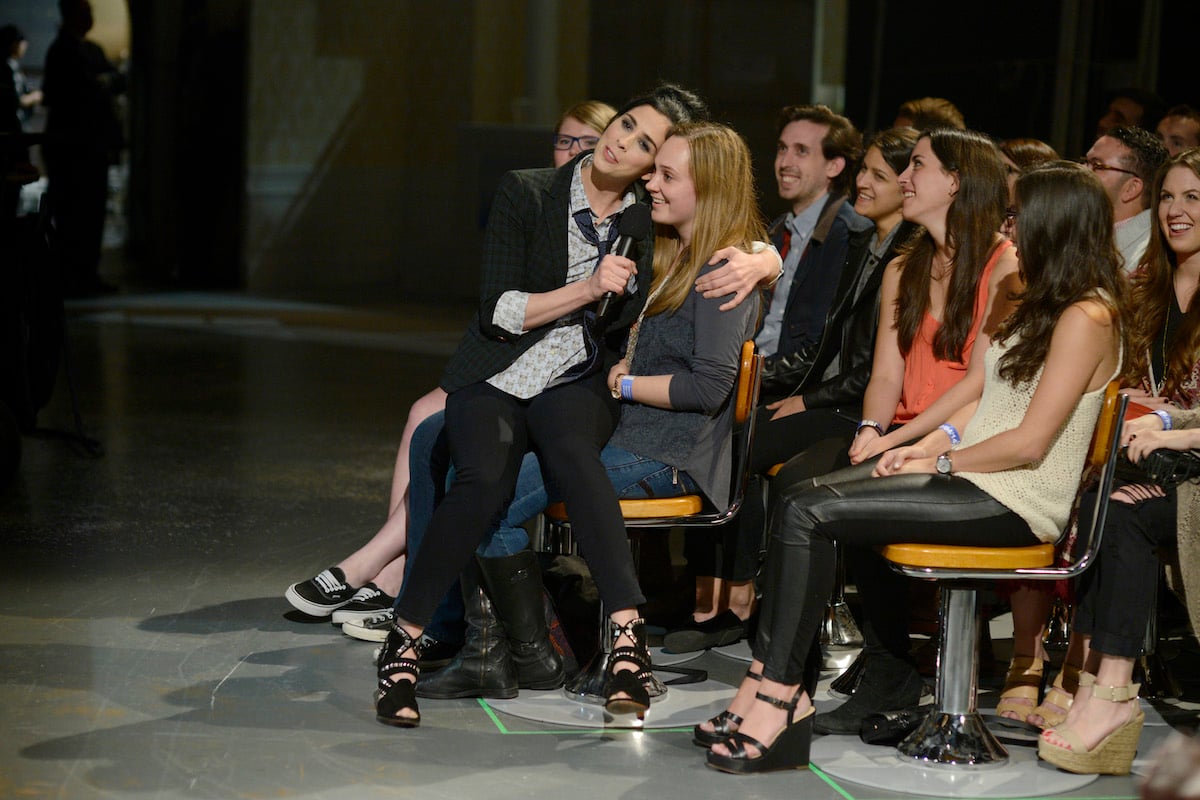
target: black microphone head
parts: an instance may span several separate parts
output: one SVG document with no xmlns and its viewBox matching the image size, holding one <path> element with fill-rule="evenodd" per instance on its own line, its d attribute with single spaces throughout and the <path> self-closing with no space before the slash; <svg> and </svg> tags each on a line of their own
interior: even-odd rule
<svg viewBox="0 0 1200 800">
<path fill-rule="evenodd" d="M 641 240 L 649 234 L 651 229 L 651 213 L 649 207 L 640 203 L 636 203 L 624 211 L 621 216 L 618 227 L 618 235 L 635 240 Z"/>
</svg>

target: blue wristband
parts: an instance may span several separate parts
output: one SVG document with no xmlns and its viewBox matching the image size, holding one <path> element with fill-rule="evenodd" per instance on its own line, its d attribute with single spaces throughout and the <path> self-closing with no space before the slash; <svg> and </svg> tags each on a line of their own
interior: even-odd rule
<svg viewBox="0 0 1200 800">
<path fill-rule="evenodd" d="M 1172 430 L 1173 424 L 1169 413 L 1161 409 L 1152 411 L 1162 422 L 1164 432 L 1165 431 Z"/>
<path fill-rule="evenodd" d="M 885 431 L 879 422 L 868 419 L 863 419 L 857 426 L 855 435 L 857 436 L 864 428 L 869 428 L 875 430 L 880 437 L 885 436 Z"/>
<path fill-rule="evenodd" d="M 939 430 L 940 430 L 947 434 L 950 439 L 952 446 L 956 446 L 960 444 L 961 440 L 961 436 L 955 427 L 949 423 L 944 423 L 939 426 Z"/>
<path fill-rule="evenodd" d="M 622 399 L 628 401 L 633 401 L 632 390 L 633 380 L 633 376 L 626 375 L 621 377 L 620 386 L 620 394 Z"/>
</svg>

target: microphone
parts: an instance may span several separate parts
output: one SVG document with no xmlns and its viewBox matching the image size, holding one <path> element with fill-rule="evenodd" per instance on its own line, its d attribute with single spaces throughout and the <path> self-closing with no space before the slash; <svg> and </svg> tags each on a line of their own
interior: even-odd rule
<svg viewBox="0 0 1200 800">
<path fill-rule="evenodd" d="M 627 257 L 636 242 L 644 238 L 649 234 L 651 227 L 651 216 L 649 207 L 640 203 L 636 203 L 624 211 L 618 224 L 618 235 L 610 252 L 621 257 Z M 604 319 L 615 292 L 609 291 L 604 294 L 600 300 L 597 309 L 597 319 Z"/>
</svg>

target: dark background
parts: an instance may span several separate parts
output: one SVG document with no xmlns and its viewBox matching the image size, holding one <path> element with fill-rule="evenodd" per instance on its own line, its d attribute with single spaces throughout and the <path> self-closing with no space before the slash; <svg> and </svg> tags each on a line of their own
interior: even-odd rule
<svg viewBox="0 0 1200 800">
<path fill-rule="evenodd" d="M 130 93 L 125 102 L 129 139 L 123 283 L 146 286 L 245 288 L 257 292 L 331 297 L 368 288 L 383 295 L 452 300 L 473 298 L 479 235 L 496 178 L 507 168 L 538 165 L 558 109 L 587 96 L 617 104 L 661 80 L 675 80 L 705 95 L 717 117 L 739 129 L 754 150 L 764 214 L 779 212 L 771 171 L 775 113 L 781 105 L 830 98 L 814 81 L 814 49 L 826 83 L 840 87 L 843 111 L 865 131 L 889 126 L 901 100 L 930 95 L 949 98 L 962 109 L 969 126 L 999 138 L 1030 136 L 1048 141 L 1069 158 L 1084 153 L 1113 88 L 1138 84 L 1154 90 L 1169 104 L 1198 101 L 1194 69 L 1183 69 L 1194 49 L 1194 0 L 1012 0 L 998 4 L 848 0 L 655 0 L 560 3 L 552 0 L 128 0 Z M 20 23 L 32 40 L 25 68 L 33 78 L 57 25 L 57 4 L 49 0 L 4 0 L 0 18 Z M 548 69 L 558 73 L 552 101 L 530 104 L 531 83 Z M 353 98 L 327 88 L 321 78 L 341 70 L 352 76 Z M 845 21 L 816 45 L 817 19 L 831 14 Z M 555 17 L 549 31 L 536 25 L 538 15 Z"/>
</svg>

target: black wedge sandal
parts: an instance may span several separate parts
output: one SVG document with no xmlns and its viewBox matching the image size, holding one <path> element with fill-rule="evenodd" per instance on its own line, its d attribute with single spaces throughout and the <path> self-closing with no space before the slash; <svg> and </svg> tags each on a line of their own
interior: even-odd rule
<svg viewBox="0 0 1200 800">
<path fill-rule="evenodd" d="M 652 666 L 647 647 L 643 618 L 636 618 L 623 626 L 611 621 L 613 642 L 624 636 L 633 640 L 634 645 L 614 648 L 610 654 L 607 670 L 608 674 L 609 693 L 605 703 L 606 710 L 614 715 L 635 713 L 639 719 L 643 719 L 650 704 L 649 693 L 645 685 L 652 677 Z M 614 670 L 614 664 L 621 661 L 636 664 L 636 669 Z M 622 693 L 625 697 L 615 697 Z"/>
<path fill-rule="evenodd" d="M 420 725 L 420 713 L 416 702 L 415 687 L 419 672 L 419 662 L 423 654 L 425 643 L 420 639 L 416 640 L 394 622 L 378 659 L 378 688 L 376 694 L 376 717 L 379 722 L 395 727 L 414 728 Z M 413 716 L 396 716 L 401 711 L 410 709 L 417 713 Z M 401 654 L 413 650 L 414 658 L 403 658 Z M 405 680 L 401 675 L 412 675 L 413 681 Z"/>
<path fill-rule="evenodd" d="M 756 699 L 788 712 L 787 724 L 777 735 L 772 744 L 767 745 L 739 731 L 732 734 L 724 743 L 731 753 L 727 756 L 720 755 L 710 750 L 707 755 L 707 765 L 721 771 L 736 774 L 743 774 L 791 769 L 803 769 L 808 767 L 815 707 L 811 707 L 800 719 L 793 719 L 802 692 L 798 691 L 791 701 L 785 701 L 757 692 Z M 747 745 L 754 747 L 758 752 L 758 756 L 752 756 L 747 749 Z"/>
<path fill-rule="evenodd" d="M 743 721 L 742 717 L 728 710 L 726 710 L 707 721 L 715 727 L 713 731 L 704 730 L 700 725 L 694 726 L 692 740 L 695 745 L 706 748 L 729 739 L 736 731 L 736 726 L 740 726 Z M 751 671 L 747 669 L 745 677 L 757 681 L 762 681 L 762 675 Z"/>
</svg>

